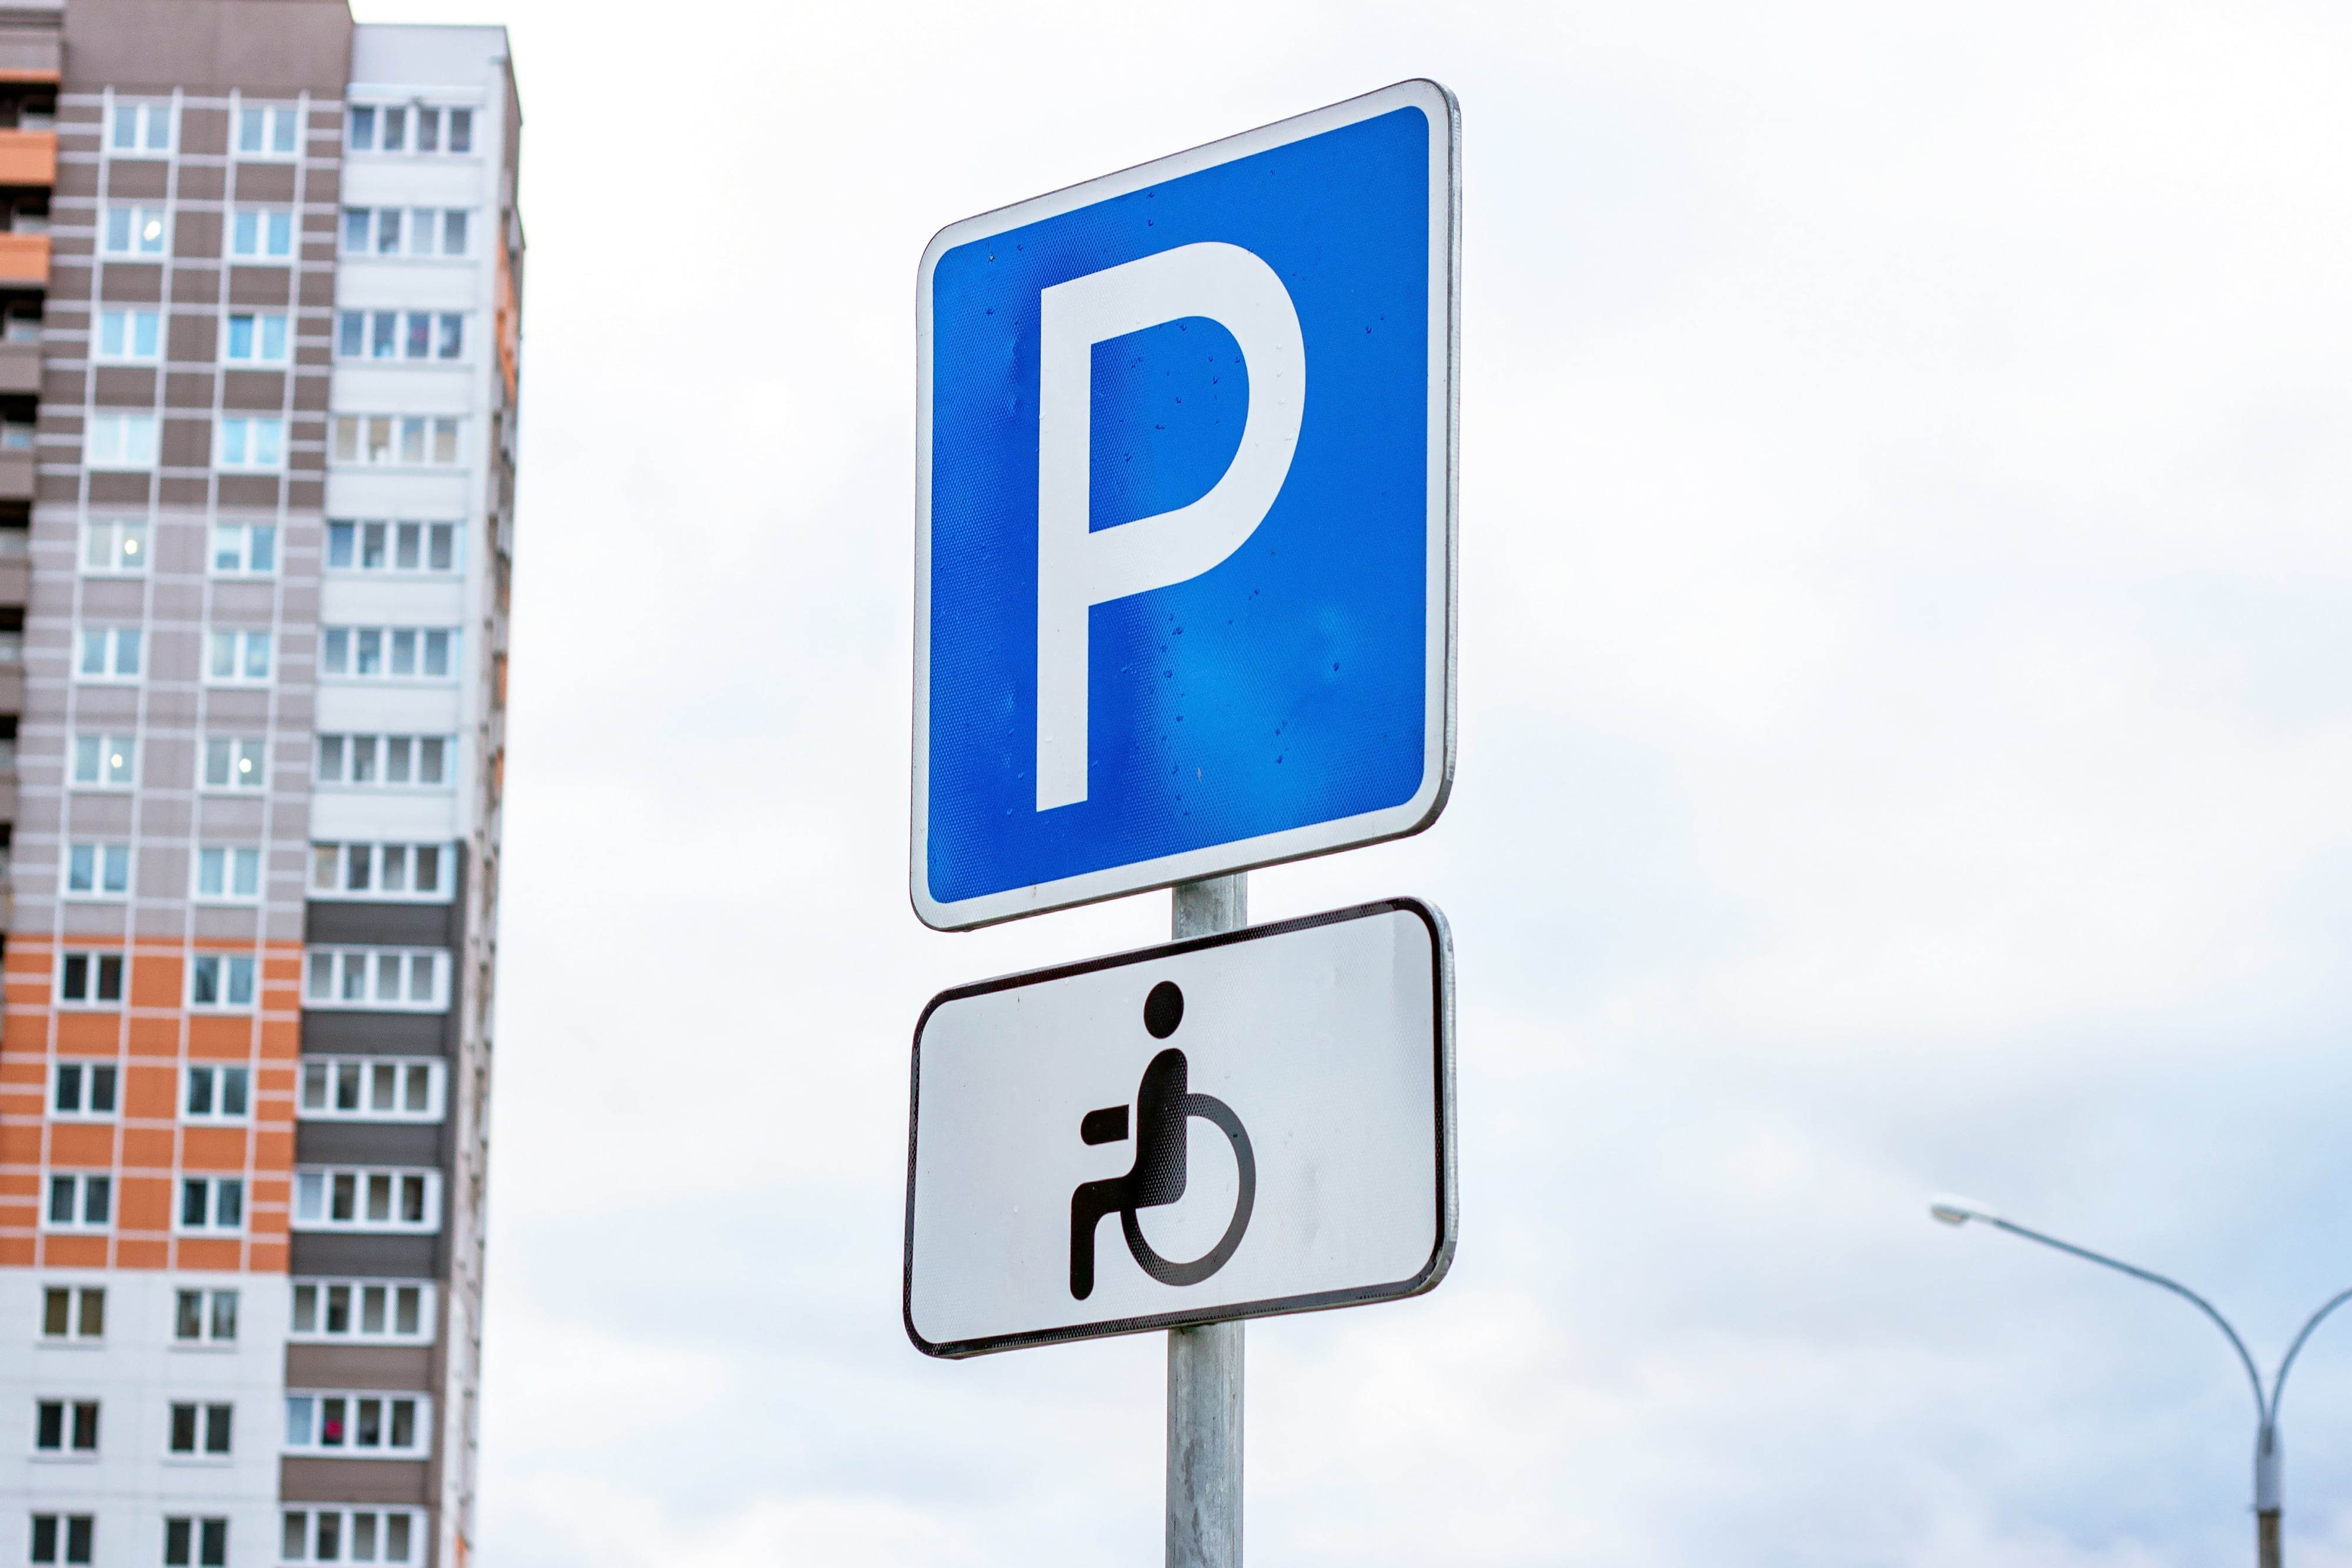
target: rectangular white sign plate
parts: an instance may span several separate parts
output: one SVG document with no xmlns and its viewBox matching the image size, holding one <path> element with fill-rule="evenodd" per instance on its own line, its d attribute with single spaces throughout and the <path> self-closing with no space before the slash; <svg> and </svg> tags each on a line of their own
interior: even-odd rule
<svg viewBox="0 0 2352 1568">
<path fill-rule="evenodd" d="M 1392 1300 L 1433 1290 L 1448 1270 L 1455 1239 L 1451 944 L 1442 915 L 1423 901 L 1401 898 L 955 988 L 932 998 L 914 1039 L 903 1308 L 908 1335 L 926 1354 L 956 1358 L 1040 1343 Z"/>
</svg>

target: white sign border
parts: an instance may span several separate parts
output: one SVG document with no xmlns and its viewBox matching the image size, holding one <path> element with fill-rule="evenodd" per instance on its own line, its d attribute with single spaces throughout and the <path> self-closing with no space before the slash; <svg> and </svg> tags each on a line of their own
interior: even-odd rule
<svg viewBox="0 0 2352 1568">
<path fill-rule="evenodd" d="M 1415 79 L 959 222 L 940 230 L 926 246 L 919 270 L 917 323 L 918 400 L 910 899 L 919 918 L 936 930 L 962 930 L 1411 835 L 1429 827 L 1444 810 L 1453 784 L 1457 725 L 1455 595 L 1461 200 L 1460 105 L 1449 90 L 1433 79 Z M 1424 763 L 1421 787 L 1409 800 L 1394 807 L 961 900 L 934 901 L 927 886 L 929 794 L 931 458 L 933 426 L 933 274 L 940 258 L 954 246 L 1384 114 L 1402 107 L 1421 108 L 1434 131 L 1430 142 L 1428 515 L 1444 530 L 1443 548 L 1427 549 L 1424 715 Z"/>
<path fill-rule="evenodd" d="M 1454 960 L 1450 928 L 1441 911 L 1421 898 L 1400 896 L 1341 909 L 963 985 L 940 992 L 925 1006 L 915 1025 L 911 1057 L 901 1319 L 910 1343 L 927 1356 L 958 1359 L 1039 1345 L 1253 1318 L 1321 1311 L 1405 1299 L 1433 1291 L 1449 1271 L 1457 1240 Z M 1366 1286 L 966 1340 L 934 1343 L 919 1333 L 912 1314 L 917 1166 L 923 1032 L 934 1011 L 951 1001 L 1329 925 L 1399 913 L 1412 914 L 1430 932 L 1435 997 L 1433 1023 L 1436 1158 L 1434 1164 L 1439 1231 L 1424 1266 L 1404 1280 Z"/>
</svg>

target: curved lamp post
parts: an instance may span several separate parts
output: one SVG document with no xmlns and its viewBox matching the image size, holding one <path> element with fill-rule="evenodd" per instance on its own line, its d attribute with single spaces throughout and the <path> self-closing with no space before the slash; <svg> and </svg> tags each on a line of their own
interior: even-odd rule
<svg viewBox="0 0 2352 1568">
<path fill-rule="evenodd" d="M 2170 1279 L 2013 1223 L 1964 1199 L 1947 1197 L 1932 1199 L 1928 1210 L 1935 1220 L 1957 1227 L 1974 1220 L 2156 1285 L 2189 1301 L 2215 1324 L 2229 1340 L 2248 1377 L 2256 1404 L 2258 1419 L 2254 1460 L 2254 1486 L 2259 1568 L 2282 1568 L 2280 1455 L 2277 1419 L 2284 1381 L 2305 1343 L 2325 1317 L 2352 1298 L 2352 1290 L 2343 1291 L 2325 1303 L 2307 1320 L 2288 1348 L 2267 1394 L 2254 1362 L 2240 1335 L 2209 1301 Z"/>
</svg>

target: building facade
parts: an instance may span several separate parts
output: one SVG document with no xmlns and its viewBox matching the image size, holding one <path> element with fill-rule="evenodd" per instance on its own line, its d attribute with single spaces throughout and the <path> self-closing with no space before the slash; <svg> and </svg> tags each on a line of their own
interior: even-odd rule
<svg viewBox="0 0 2352 1568">
<path fill-rule="evenodd" d="M 345 0 L 0 0 L 0 747 L 6 908 L 0 1022 L 0 1564 L 464 1564 L 471 1536 L 523 242 L 517 196 L 520 105 L 502 28 L 354 26 Z"/>
</svg>

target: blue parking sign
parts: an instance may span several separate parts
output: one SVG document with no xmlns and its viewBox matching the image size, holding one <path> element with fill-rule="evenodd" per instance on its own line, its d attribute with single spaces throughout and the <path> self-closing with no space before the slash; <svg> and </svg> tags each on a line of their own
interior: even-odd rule
<svg viewBox="0 0 2352 1568">
<path fill-rule="evenodd" d="M 919 425 L 911 894 L 926 924 L 954 930 L 1417 832 L 1442 811 L 1452 773 L 1458 107 L 1441 86 L 1417 80 L 949 226 L 926 249 L 919 285 Z"/>
</svg>

